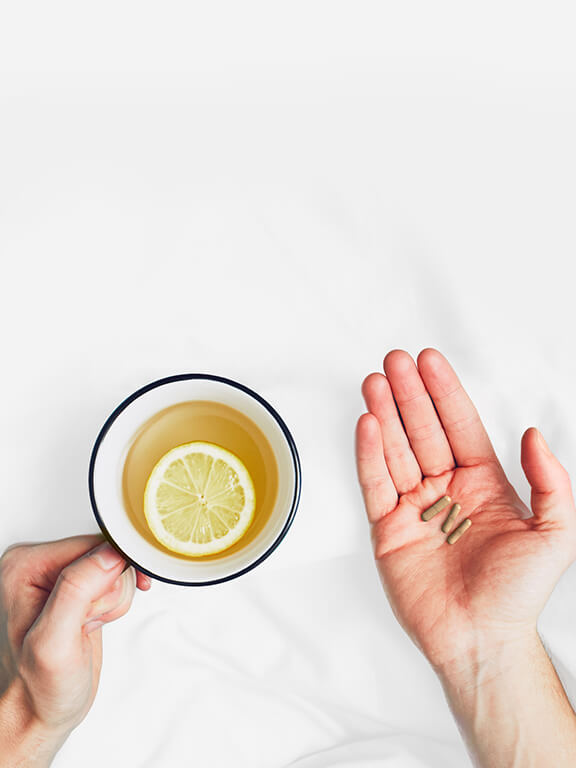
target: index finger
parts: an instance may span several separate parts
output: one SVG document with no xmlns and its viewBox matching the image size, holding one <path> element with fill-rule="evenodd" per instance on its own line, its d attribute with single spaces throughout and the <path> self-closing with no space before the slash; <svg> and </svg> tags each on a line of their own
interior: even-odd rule
<svg viewBox="0 0 576 768">
<path fill-rule="evenodd" d="M 398 495 L 387 466 L 384 455 L 380 427 L 377 419 L 372 413 L 365 413 L 358 419 L 356 430 L 356 461 L 358 478 L 362 492 L 369 521 L 374 524 L 383 516 L 395 508 L 398 500 Z"/>
<path fill-rule="evenodd" d="M 75 535 L 55 540 L 18 542 L 8 547 L 6 551 L 22 545 L 28 548 L 23 576 L 35 585 L 45 590 L 51 590 L 63 568 L 106 540 L 102 533 L 94 534 Z M 149 576 L 135 569 L 137 576 L 137 587 L 142 590 L 148 590 L 152 584 Z"/>
<path fill-rule="evenodd" d="M 475 407 L 447 359 L 437 350 L 428 347 L 419 354 L 417 363 L 420 374 L 432 399 L 449 441 L 455 459 L 459 466 L 469 466 L 497 459 L 494 449 Z"/>
<path fill-rule="evenodd" d="M 121 574 L 125 564 L 124 558 L 107 543 L 89 551 L 65 567 L 61 572 L 42 610 L 31 629 L 31 633 L 38 633 L 43 636 L 55 655 L 65 656 L 64 650 L 71 652 L 80 638 L 82 629 L 93 603 L 107 593 Z"/>
</svg>

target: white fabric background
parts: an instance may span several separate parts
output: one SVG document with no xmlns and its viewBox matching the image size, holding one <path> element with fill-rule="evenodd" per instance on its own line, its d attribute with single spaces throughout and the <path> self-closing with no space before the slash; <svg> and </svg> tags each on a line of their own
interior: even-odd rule
<svg viewBox="0 0 576 768">
<path fill-rule="evenodd" d="M 390 348 L 436 346 L 450 358 L 481 411 L 510 478 L 528 499 L 518 457 L 520 436 L 528 425 L 538 425 L 572 474 L 576 468 L 573 259 L 576 255 L 576 59 L 570 3 L 348 2 L 105 2 L 6 3 L 0 28 L 0 244 L 2 259 L 2 517 L 0 545 L 98 531 L 87 500 L 87 468 L 92 442 L 108 414 L 129 392 L 154 379 L 179 372 L 208 371 L 235 378 L 262 393 L 280 412 L 293 431 L 303 462 L 303 494 L 295 524 L 277 552 L 254 572 L 223 586 L 192 590 L 155 582 L 149 594 L 138 593 L 129 615 L 104 630 L 105 658 L 95 706 L 56 758 L 55 768 L 221 766 L 240 768 L 323 767 L 460 768 L 469 763 L 435 677 L 396 623 L 377 580 L 353 464 L 353 427 L 362 409 L 359 384 Z M 541 620 L 541 632 L 576 702 L 576 570 L 562 579 Z"/>
</svg>

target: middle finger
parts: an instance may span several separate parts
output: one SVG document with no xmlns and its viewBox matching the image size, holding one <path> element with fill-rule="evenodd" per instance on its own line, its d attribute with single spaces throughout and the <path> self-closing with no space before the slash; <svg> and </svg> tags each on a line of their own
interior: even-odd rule
<svg viewBox="0 0 576 768">
<path fill-rule="evenodd" d="M 411 356 L 403 350 L 393 350 L 384 358 L 384 369 L 390 384 L 394 398 L 399 409 L 410 444 L 424 476 L 435 476 L 453 468 L 455 464 L 450 445 L 427 390 Z"/>
</svg>

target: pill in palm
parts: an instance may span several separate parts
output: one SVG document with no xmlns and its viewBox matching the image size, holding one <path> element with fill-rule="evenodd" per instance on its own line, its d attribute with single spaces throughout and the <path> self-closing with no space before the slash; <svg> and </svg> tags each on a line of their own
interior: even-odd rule
<svg viewBox="0 0 576 768">
<path fill-rule="evenodd" d="M 431 520 L 434 516 L 443 510 L 451 501 L 451 496 L 445 495 L 438 500 L 431 506 L 422 512 L 421 517 L 422 521 L 427 521 Z"/>
<path fill-rule="evenodd" d="M 472 522 L 468 517 L 447 537 L 447 541 L 449 544 L 453 544 L 459 540 L 459 539 L 468 529 L 471 526 Z"/>
<path fill-rule="evenodd" d="M 457 503 L 454 503 L 451 508 L 449 513 L 441 528 L 442 532 L 447 534 L 451 531 L 455 521 L 461 509 L 461 505 Z"/>
</svg>

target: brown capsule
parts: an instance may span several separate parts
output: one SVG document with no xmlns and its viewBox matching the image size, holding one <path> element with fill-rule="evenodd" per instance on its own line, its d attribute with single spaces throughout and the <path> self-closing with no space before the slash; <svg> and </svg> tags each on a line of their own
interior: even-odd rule
<svg viewBox="0 0 576 768">
<path fill-rule="evenodd" d="M 472 522 L 468 517 L 447 537 L 447 542 L 450 544 L 457 542 L 460 537 L 465 533 L 472 524 Z"/>
<path fill-rule="evenodd" d="M 451 508 L 449 513 L 442 526 L 441 531 L 447 534 L 450 533 L 456 518 L 461 510 L 461 505 L 457 503 L 454 503 Z"/>
<path fill-rule="evenodd" d="M 431 506 L 422 512 L 421 517 L 422 521 L 427 521 L 431 520 L 434 516 L 444 509 L 451 501 L 450 496 L 446 495 L 438 500 Z"/>
</svg>

